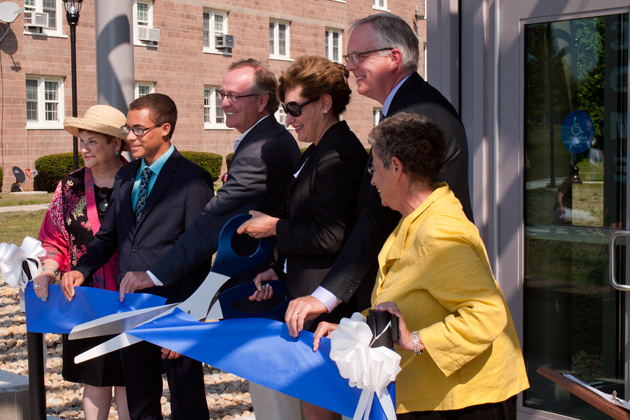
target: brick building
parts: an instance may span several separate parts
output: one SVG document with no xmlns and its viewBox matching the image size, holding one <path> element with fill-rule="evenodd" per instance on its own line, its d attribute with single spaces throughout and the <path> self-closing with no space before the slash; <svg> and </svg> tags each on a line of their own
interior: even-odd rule
<svg viewBox="0 0 630 420">
<path fill-rule="evenodd" d="M 224 156 L 233 150 L 232 141 L 239 134 L 226 126 L 216 93 L 227 67 L 235 60 L 252 57 L 265 62 L 277 75 L 295 59 L 303 54 L 320 54 L 340 62 L 345 51 L 347 30 L 353 20 L 386 10 L 401 16 L 416 30 L 422 48 L 426 39 L 426 20 L 416 18 L 416 5 L 423 12 L 425 2 L 406 0 L 280 0 L 275 1 L 239 0 L 228 2 L 213 0 L 134 0 L 133 5 L 133 33 L 135 96 L 150 92 L 166 93 L 178 104 L 179 118 L 173 141 L 178 149 L 219 153 Z M 24 0 L 25 12 L 10 26 L 9 33 L 0 45 L 0 127 L 1 161 L 5 176 L 2 191 L 7 192 L 14 181 L 10 167 L 33 168 L 35 160 L 43 155 L 72 151 L 72 138 L 62 127 L 64 117 L 72 115 L 70 39 L 62 0 Z M 87 108 L 97 102 L 94 3 L 84 0 L 77 31 L 78 116 L 83 115 Z M 373 123 L 373 112 L 380 104 L 355 94 L 344 118 L 364 142 Z M 423 61 L 419 72 L 424 75 Z M 233 35 L 233 47 L 230 38 L 223 35 Z M 0 29 L 8 29 L 3 22 Z"/>
</svg>

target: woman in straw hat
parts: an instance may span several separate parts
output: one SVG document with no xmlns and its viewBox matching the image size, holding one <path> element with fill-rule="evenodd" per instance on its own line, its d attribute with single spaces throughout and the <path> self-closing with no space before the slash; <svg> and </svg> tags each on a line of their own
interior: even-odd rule
<svg viewBox="0 0 630 420">
<path fill-rule="evenodd" d="M 120 127 L 126 124 L 126 116 L 115 108 L 104 105 L 95 105 L 88 109 L 83 118 L 68 117 L 64 122 L 64 128 L 79 139 L 81 152 L 85 166 L 69 174 L 59 182 L 39 233 L 39 239 L 47 252 L 43 260 L 43 272 L 33 280 L 36 295 L 45 302 L 48 297 L 48 285 L 55 282 L 60 273 L 71 270 L 86 250 L 107 211 L 117 170 L 126 163 L 120 152 L 129 148 Z M 65 334 L 63 340 L 63 367 L 62 374 L 65 380 L 84 384 L 83 406 L 86 420 L 107 420 L 110 411 L 113 386 L 119 419 L 129 419 L 120 355 L 116 352 L 77 365 L 73 362 L 75 356 L 104 341 L 102 337 L 70 341 Z M 117 290 L 118 254 L 115 254 L 110 261 L 91 278 L 86 280 L 84 285 L 113 291 Z"/>
</svg>

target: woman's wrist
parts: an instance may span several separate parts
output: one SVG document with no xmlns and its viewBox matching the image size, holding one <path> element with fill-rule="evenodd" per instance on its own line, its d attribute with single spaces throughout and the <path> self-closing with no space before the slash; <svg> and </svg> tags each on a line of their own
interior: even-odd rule
<svg viewBox="0 0 630 420">
<path fill-rule="evenodd" d="M 51 279 L 49 282 L 54 282 L 59 274 L 57 270 L 51 267 L 43 267 L 42 270 L 42 274 L 44 274 Z"/>
</svg>

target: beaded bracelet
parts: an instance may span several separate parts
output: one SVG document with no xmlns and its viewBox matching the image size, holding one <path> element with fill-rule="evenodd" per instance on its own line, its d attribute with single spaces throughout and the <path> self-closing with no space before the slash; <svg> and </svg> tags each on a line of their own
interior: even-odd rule
<svg viewBox="0 0 630 420">
<path fill-rule="evenodd" d="M 58 271 L 54 269 L 49 267 L 44 267 L 46 268 L 42 268 L 42 272 L 47 271 L 52 271 L 55 277 L 59 276 L 58 275 Z"/>
<path fill-rule="evenodd" d="M 419 345 L 419 338 L 418 331 L 413 331 L 412 334 L 412 342 L 413 350 L 415 355 L 420 355 L 422 354 L 422 350 L 420 350 Z"/>
</svg>

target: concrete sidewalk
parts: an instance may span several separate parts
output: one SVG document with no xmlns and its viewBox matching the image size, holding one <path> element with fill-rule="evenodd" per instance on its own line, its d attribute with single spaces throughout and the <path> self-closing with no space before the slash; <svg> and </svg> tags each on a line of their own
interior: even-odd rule
<svg viewBox="0 0 630 420">
<path fill-rule="evenodd" d="M 33 211 L 44 210 L 48 209 L 48 208 L 50 204 L 49 203 L 47 204 L 24 205 L 18 206 L 8 206 L 0 207 L 0 213 L 7 212 L 20 212 Z"/>
</svg>

